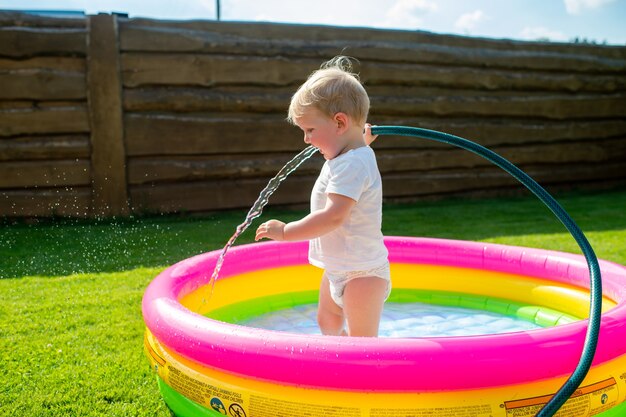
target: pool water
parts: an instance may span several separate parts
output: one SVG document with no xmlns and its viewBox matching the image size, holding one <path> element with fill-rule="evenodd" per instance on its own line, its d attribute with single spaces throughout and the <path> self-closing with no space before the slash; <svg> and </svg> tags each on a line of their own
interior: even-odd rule
<svg viewBox="0 0 626 417">
<path fill-rule="evenodd" d="M 412 303 L 397 303 L 387 302 L 385 306 L 381 320 L 379 332 L 379 337 L 437 337 L 482 335 L 524 331 L 541 328 L 537 324 L 518 318 L 480 310 L 458 307 L 442 306 L 416 302 Z M 245 326 L 258 328 L 304 334 L 320 335 L 316 319 L 317 311 L 317 304 L 306 304 L 263 314 L 240 323 Z"/>
</svg>

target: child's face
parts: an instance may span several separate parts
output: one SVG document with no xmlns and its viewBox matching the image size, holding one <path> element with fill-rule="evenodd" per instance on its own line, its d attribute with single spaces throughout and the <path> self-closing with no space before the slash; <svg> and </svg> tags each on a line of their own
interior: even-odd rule
<svg viewBox="0 0 626 417">
<path fill-rule="evenodd" d="M 319 149 L 325 159 L 330 160 L 336 157 L 346 145 L 339 134 L 339 127 L 337 121 L 313 107 L 310 107 L 305 109 L 302 115 L 294 120 L 296 124 L 304 133 L 304 142 L 313 146 Z"/>
</svg>

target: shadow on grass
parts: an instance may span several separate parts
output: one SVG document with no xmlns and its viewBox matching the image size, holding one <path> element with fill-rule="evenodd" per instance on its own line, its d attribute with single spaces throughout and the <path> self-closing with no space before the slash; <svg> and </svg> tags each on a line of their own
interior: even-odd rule
<svg viewBox="0 0 626 417">
<path fill-rule="evenodd" d="M 193 255 L 221 248 L 244 218 L 246 209 L 212 214 L 201 217 L 162 216 L 112 221 L 85 221 L 69 220 L 49 221 L 38 224 L 3 224 L 0 229 L 0 278 L 18 278 L 26 276 L 62 276 L 80 273 L 115 272 L 145 267 L 165 267 Z M 423 236 L 472 240 L 485 240 L 499 237 L 538 234 L 567 233 L 566 229 L 547 208 L 533 196 L 528 197 L 475 200 L 456 199 L 400 205 L 386 205 L 384 209 L 383 231 L 385 235 Z M 598 193 L 572 193 L 557 195 L 557 199 L 582 229 L 586 232 L 626 229 L 626 190 Z M 256 226 L 268 218 L 278 218 L 285 221 L 295 220 L 305 215 L 305 211 L 289 211 L 270 208 L 236 243 L 240 244 L 252 242 Z"/>
</svg>

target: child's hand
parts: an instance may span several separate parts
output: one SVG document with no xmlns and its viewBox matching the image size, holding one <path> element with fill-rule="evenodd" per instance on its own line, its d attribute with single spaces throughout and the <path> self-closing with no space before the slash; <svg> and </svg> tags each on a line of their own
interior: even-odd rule
<svg viewBox="0 0 626 417">
<path fill-rule="evenodd" d="M 379 135 L 372 135 L 371 131 L 372 125 L 368 123 L 365 124 L 364 133 L 364 138 L 365 144 L 369 146 L 378 136 Z"/>
<path fill-rule="evenodd" d="M 258 227 L 256 234 L 255 241 L 259 241 L 260 239 L 265 238 L 280 241 L 284 240 L 284 233 L 285 223 L 278 220 L 269 220 Z"/>
</svg>

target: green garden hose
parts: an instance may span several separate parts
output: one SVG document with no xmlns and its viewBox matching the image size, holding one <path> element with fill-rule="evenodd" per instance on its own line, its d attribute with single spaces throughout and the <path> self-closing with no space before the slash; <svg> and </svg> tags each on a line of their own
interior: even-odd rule
<svg viewBox="0 0 626 417">
<path fill-rule="evenodd" d="M 573 373 L 542 409 L 537 413 L 536 417 L 552 417 L 570 397 L 582 382 L 591 366 L 597 345 L 600 326 L 602 298 L 602 286 L 600 269 L 596 255 L 584 234 L 574 221 L 555 199 L 542 187 L 528 175 L 506 159 L 481 145 L 460 137 L 436 131 L 421 128 L 398 126 L 373 126 L 372 135 L 393 135 L 417 137 L 453 145 L 477 154 L 498 166 L 515 178 L 537 196 L 553 213 L 563 224 L 574 238 L 585 256 L 590 271 L 590 305 L 589 322 L 580 360 Z"/>
</svg>

